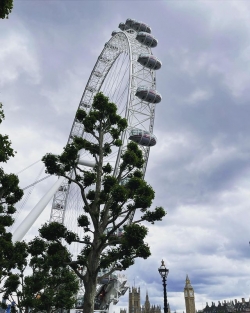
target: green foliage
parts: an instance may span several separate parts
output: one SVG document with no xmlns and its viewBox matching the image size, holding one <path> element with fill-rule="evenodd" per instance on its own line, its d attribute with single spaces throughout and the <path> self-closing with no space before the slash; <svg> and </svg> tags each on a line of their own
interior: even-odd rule
<svg viewBox="0 0 250 313">
<path fill-rule="evenodd" d="M 76 112 L 76 120 L 79 122 L 83 122 L 87 115 L 87 114 L 84 110 L 80 109 Z"/>
<path fill-rule="evenodd" d="M 4 111 L 3 110 L 3 106 L 1 102 L 0 104 L 0 125 L 2 123 L 5 118 Z"/>
<path fill-rule="evenodd" d="M 5 229 L 11 226 L 14 221 L 13 217 L 12 217 L 16 210 L 14 205 L 23 197 L 23 191 L 18 187 L 19 181 L 17 176 L 13 174 L 8 174 L 4 172 L 3 168 L 0 167 L 0 282 L 7 276 L 5 275 L 10 275 L 12 269 L 18 267 L 22 266 L 23 263 L 25 263 L 25 246 L 20 243 L 12 244 L 12 234 Z M 15 155 L 15 153 L 11 146 L 11 143 L 7 135 L 0 134 L 0 162 L 6 163 L 9 159 Z M 0 104 L 0 122 L 1 124 L 5 117 L 3 110 L 1 102 Z"/>
<path fill-rule="evenodd" d="M 49 223 L 45 223 L 41 229 L 40 227 L 40 235 L 50 241 L 55 241 L 66 236 L 67 230 L 67 228 L 62 224 L 56 222 L 53 222 Z"/>
<path fill-rule="evenodd" d="M 26 247 L 26 260 L 29 252 L 29 265 L 32 272 L 28 275 L 24 276 L 25 265 L 19 268 L 19 273 L 10 274 L 5 281 L 3 286 L 4 294 L 4 298 L 11 300 L 13 296 L 17 298 L 17 306 L 21 313 L 27 312 L 27 308 L 32 308 L 32 312 L 51 312 L 52 310 L 64 309 L 68 309 L 72 308 L 75 302 L 75 295 L 79 288 L 79 284 L 77 276 L 74 273 L 66 264 L 70 259 L 67 249 L 60 244 L 61 243 L 53 242 L 49 243 L 40 238 L 36 237 Z M 17 243 L 21 245 L 25 243 Z"/>
<path fill-rule="evenodd" d="M 89 190 L 87 194 L 86 195 L 86 199 L 91 200 L 93 201 L 95 198 L 95 191 L 93 190 Z"/>
<path fill-rule="evenodd" d="M 128 142 L 126 150 L 122 149 L 121 162 L 116 173 L 108 161 L 113 149 L 116 149 L 122 145 L 121 137 L 127 126 L 127 121 L 117 114 L 117 106 L 101 93 L 95 95 L 91 110 L 87 113 L 83 108 L 76 112 L 76 121 L 82 124 L 83 130 L 91 135 L 84 139 L 79 137 L 74 137 L 70 143 L 64 149 L 61 155 L 46 154 L 43 158 L 48 173 L 63 176 L 73 183 L 79 186 L 84 204 L 82 213 L 78 219 L 78 226 L 82 228 L 85 235 L 81 238 L 67 230 L 63 225 L 56 223 L 46 224 L 40 230 L 41 236 L 51 242 L 62 244 L 61 238 L 70 243 L 75 241 L 82 244 L 82 249 L 76 260 L 71 259 L 68 263 L 75 272 L 82 280 L 86 290 L 84 298 L 84 311 L 93 313 L 94 296 L 97 280 L 97 274 L 100 269 L 106 269 L 111 273 L 116 270 L 123 270 L 134 264 L 134 260 L 139 257 L 145 259 L 150 256 L 150 249 L 145 240 L 148 230 L 141 222 L 148 222 L 153 223 L 162 220 L 166 213 L 162 208 L 150 209 L 155 193 L 151 186 L 144 180 L 142 170 L 144 162 L 142 149 L 135 142 Z M 93 169 L 87 170 L 77 165 L 79 150 L 85 150 L 92 156 L 96 164 Z M 131 223 L 132 217 L 138 211 L 142 213 L 138 220 Z M 86 272 L 83 276 L 78 266 L 85 266 Z M 89 142 L 86 138 L 93 138 Z"/>
<path fill-rule="evenodd" d="M 17 290 L 20 283 L 19 279 L 19 275 L 17 274 L 10 274 L 8 278 L 4 283 L 5 295 L 9 295 L 10 294 L 14 291 Z"/>
<path fill-rule="evenodd" d="M 78 226 L 82 227 L 86 227 L 90 225 L 90 223 L 88 217 L 86 215 L 82 215 L 78 217 Z"/>
<path fill-rule="evenodd" d="M 0 133 L 0 162 L 7 162 L 11 156 L 12 157 L 13 157 L 15 153 L 13 149 L 11 147 L 11 143 L 9 140 L 7 135 L 1 135 Z M 1 102 L 0 105 L 0 124 L 1 124 L 5 117 L 3 110 L 3 107 Z"/>
<path fill-rule="evenodd" d="M 111 176 L 106 176 L 105 178 L 104 176 L 103 183 L 104 191 L 107 193 L 109 193 L 112 189 L 117 183 L 117 179 L 115 177 Z"/>
<path fill-rule="evenodd" d="M 127 169 L 137 168 L 138 169 L 142 168 L 144 161 L 143 162 L 142 152 L 139 148 L 137 144 L 133 142 L 130 142 L 127 146 L 127 150 L 121 157 L 123 161 L 121 165 L 122 172 L 123 171 Z"/>
<path fill-rule="evenodd" d="M 85 174 L 83 178 L 83 182 L 85 187 L 88 187 L 92 185 L 96 180 L 96 174 L 92 172 L 85 172 Z"/>
<path fill-rule="evenodd" d="M 150 224 L 154 224 L 155 221 L 161 221 L 162 219 L 165 215 L 165 210 L 161 207 L 156 207 L 156 209 L 155 210 L 151 212 L 152 211 L 147 210 L 143 216 L 142 217 L 143 220 L 152 223 Z"/>
<path fill-rule="evenodd" d="M 128 196 L 127 189 L 124 187 L 120 185 L 115 185 L 112 189 L 111 193 L 110 193 L 112 197 L 112 200 L 117 203 L 122 202 L 126 202 L 128 200 Z"/>
<path fill-rule="evenodd" d="M 9 137 L 6 135 L 0 135 L 0 162 L 8 162 L 6 161 L 10 159 L 9 158 L 14 156 L 14 151 L 11 147 L 11 142 L 9 141 Z"/>
<path fill-rule="evenodd" d="M 69 309 L 73 307 L 75 300 L 75 295 L 78 289 L 78 278 L 70 268 L 65 264 L 71 260 L 67 249 L 58 242 L 59 238 L 64 237 L 66 241 L 70 243 L 79 239 L 77 235 L 69 231 L 61 224 L 50 224 L 50 231 L 47 230 L 45 225 L 42 233 L 48 237 L 51 242 L 47 242 L 40 238 L 36 238 L 28 244 L 21 242 L 12 243 L 12 234 L 5 229 L 13 224 L 13 220 L 12 216 L 15 212 L 15 204 L 21 199 L 23 192 L 18 186 L 19 181 L 16 175 L 12 174 L 6 174 L 0 167 L 0 282 L 2 282 L 0 293 L 3 293 L 3 297 L 11 302 L 13 298 L 17 297 L 17 305 L 20 312 L 28 312 L 28 308 L 32 308 L 32 312 L 50 312 L 52 308 L 60 308 Z M 11 143 L 6 135 L 0 135 L 0 162 L 7 162 L 9 158 L 14 156 L 14 151 L 11 147 Z M 48 155 L 50 162 L 52 172 L 57 171 L 62 173 L 73 165 L 75 161 L 70 161 L 62 168 L 57 164 L 58 158 L 53 155 Z M 69 156 L 74 158 L 75 146 L 68 146 L 60 158 L 64 161 Z M 31 269 L 31 274 L 25 276 L 24 272 L 28 264 Z M 4 114 L 0 103 L 0 123 L 4 118 Z"/>
<path fill-rule="evenodd" d="M 13 8 L 13 0 L 1 0 L 0 5 L 0 18 L 3 19 L 8 18 L 8 16 L 11 12 Z M 1 124 L 1 119 L 0 122 Z"/>
</svg>

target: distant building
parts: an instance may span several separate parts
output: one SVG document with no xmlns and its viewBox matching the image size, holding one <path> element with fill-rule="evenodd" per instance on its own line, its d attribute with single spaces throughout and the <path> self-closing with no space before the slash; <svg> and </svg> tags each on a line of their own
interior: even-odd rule
<svg viewBox="0 0 250 313">
<path fill-rule="evenodd" d="M 159 306 L 154 306 L 156 305 L 151 306 L 149 300 L 148 293 L 146 293 L 146 299 L 143 307 L 142 308 L 141 313 L 161 313 L 161 307 Z"/>
<path fill-rule="evenodd" d="M 210 307 L 207 302 L 205 307 L 204 309 L 196 311 L 195 308 L 195 299 L 194 290 L 192 286 L 189 278 L 187 274 L 184 290 L 184 294 L 186 310 L 186 313 L 238 313 L 236 312 L 245 313 L 250 313 L 250 298 L 247 302 L 244 297 L 239 302 L 236 298 L 233 302 L 232 300 L 228 301 L 224 300 L 222 301 L 218 301 L 218 302 L 217 306 L 213 301 Z"/>
<path fill-rule="evenodd" d="M 161 307 L 159 306 L 152 305 L 151 307 L 148 294 L 147 292 L 146 297 L 144 305 L 141 308 L 140 293 L 140 288 L 132 287 L 132 289 L 129 289 L 129 305 L 128 312 L 127 311 L 126 309 L 121 309 L 120 312 L 121 313 L 161 313 Z"/>
<path fill-rule="evenodd" d="M 184 290 L 184 295 L 185 301 L 186 313 L 196 313 L 195 306 L 195 301 L 194 290 L 189 279 L 188 275 L 187 274 Z"/>
<path fill-rule="evenodd" d="M 137 289 L 136 287 L 132 287 L 132 289 L 129 288 L 129 309 L 128 313 L 141 313 L 140 298 L 140 287 Z"/>
<path fill-rule="evenodd" d="M 209 303 L 206 303 L 206 307 L 203 309 L 203 313 L 233 313 L 240 312 L 245 313 L 243 312 L 250 313 L 250 299 L 249 301 L 245 301 L 245 298 L 242 298 L 242 301 L 238 301 L 236 298 L 233 302 L 232 300 L 228 301 L 224 300 L 223 302 L 219 301 L 218 300 L 218 305 L 215 305 L 215 304 L 213 301 L 210 307 L 208 304 Z"/>
</svg>

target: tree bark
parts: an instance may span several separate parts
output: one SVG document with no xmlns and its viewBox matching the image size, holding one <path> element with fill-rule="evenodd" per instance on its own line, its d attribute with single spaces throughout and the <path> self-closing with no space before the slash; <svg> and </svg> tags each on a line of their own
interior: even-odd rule
<svg viewBox="0 0 250 313">
<path fill-rule="evenodd" d="M 94 311 L 94 307 L 96 292 L 96 285 L 97 285 L 96 281 L 96 277 L 94 277 L 90 274 L 85 274 L 89 277 L 86 277 L 86 284 L 84 284 L 85 288 L 85 290 L 83 302 L 83 313 L 93 313 Z"/>
</svg>

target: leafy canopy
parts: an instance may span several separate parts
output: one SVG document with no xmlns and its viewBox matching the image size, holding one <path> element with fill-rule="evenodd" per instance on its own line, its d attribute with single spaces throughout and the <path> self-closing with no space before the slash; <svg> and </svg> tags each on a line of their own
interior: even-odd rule
<svg viewBox="0 0 250 313">
<path fill-rule="evenodd" d="M 13 8 L 13 0 L 1 0 L 0 5 L 0 18 L 3 19 L 8 18 L 8 16 L 11 12 Z"/>
<path fill-rule="evenodd" d="M 55 312 L 59 309 L 71 309 L 75 303 L 75 296 L 79 288 L 79 280 L 72 270 L 67 266 L 65 264 L 70 258 L 67 250 L 57 243 L 47 243 L 42 239 L 37 237 L 27 244 L 22 243 L 25 247 L 27 254 L 25 258 L 26 264 L 23 263 L 14 273 L 9 274 L 3 285 L 4 298 L 10 300 L 17 298 L 16 305 L 20 312 L 27 312 L 27 310 L 31 310 L 31 312 L 42 312 L 46 313 L 51 312 Z M 29 266 L 29 271 L 26 271 L 27 265 Z"/>
<path fill-rule="evenodd" d="M 23 196 L 23 191 L 18 187 L 19 181 L 18 177 L 14 174 L 9 174 L 5 173 L 2 167 L 0 167 L 0 283 L 12 269 L 17 267 L 21 265 L 22 255 L 25 254 L 23 247 L 21 243 L 12 244 L 12 235 L 7 229 L 14 223 L 13 214 L 16 212 L 15 205 Z M 0 134 L 0 162 L 5 163 L 12 157 L 16 154 L 15 153 L 11 146 L 11 143 L 7 135 Z M 5 118 L 2 105 L 0 102 L 0 125 Z"/>
<path fill-rule="evenodd" d="M 122 149 L 121 160 L 118 171 L 114 172 L 112 165 L 108 163 L 108 159 L 111 154 L 122 146 L 121 136 L 127 127 L 127 121 L 117 114 L 117 106 L 100 92 L 94 98 L 93 104 L 89 114 L 83 109 L 78 109 L 74 122 L 83 124 L 84 130 L 90 136 L 83 138 L 74 136 L 64 149 L 61 155 L 56 155 L 49 153 L 42 158 L 44 162 L 48 173 L 65 177 L 69 182 L 78 186 L 82 196 L 83 204 L 82 214 L 78 218 L 77 224 L 85 231 L 82 237 L 56 222 L 44 225 L 40 230 L 41 236 L 47 240 L 61 244 L 61 237 L 69 243 L 76 242 L 82 244 L 82 250 L 75 260 L 71 259 L 68 263 L 75 272 L 82 280 L 85 286 L 84 311 L 92 313 L 94 300 L 93 296 L 97 281 L 98 271 L 105 269 L 108 276 L 115 270 L 124 270 L 134 264 L 134 260 L 139 257 L 145 259 L 150 256 L 150 248 L 144 240 L 149 230 L 141 223 L 148 222 L 154 224 L 155 220 L 160 222 L 166 213 L 162 207 L 158 207 L 153 210 L 150 209 L 155 193 L 151 186 L 144 180 L 142 171 L 144 163 L 144 152 L 135 142 L 128 142 L 126 149 Z M 84 150 L 92 156 L 95 163 L 94 169 L 87 169 L 78 164 L 78 155 L 80 150 Z M 138 210 L 139 219 L 133 222 L 133 217 Z M 78 266 L 84 266 L 85 274 L 78 270 Z"/>
</svg>

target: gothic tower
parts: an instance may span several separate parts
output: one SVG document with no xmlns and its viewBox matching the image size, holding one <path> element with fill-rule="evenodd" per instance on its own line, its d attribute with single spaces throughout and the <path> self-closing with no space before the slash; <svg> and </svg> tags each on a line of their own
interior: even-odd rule
<svg viewBox="0 0 250 313">
<path fill-rule="evenodd" d="M 151 308 L 149 299 L 148 294 L 148 292 L 146 292 L 146 300 L 144 305 L 145 311 L 145 313 L 150 313 L 150 308 Z"/>
<path fill-rule="evenodd" d="M 186 277 L 186 283 L 184 289 L 185 304 L 186 308 L 186 313 L 194 313 L 196 312 L 195 307 L 195 303 L 194 290 L 190 282 L 188 275 Z"/>
<path fill-rule="evenodd" d="M 140 286 L 138 289 L 134 287 L 132 287 L 132 292 L 130 288 L 129 291 L 129 313 L 141 313 L 140 300 Z"/>
</svg>

